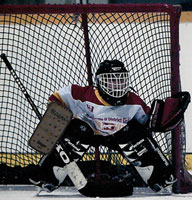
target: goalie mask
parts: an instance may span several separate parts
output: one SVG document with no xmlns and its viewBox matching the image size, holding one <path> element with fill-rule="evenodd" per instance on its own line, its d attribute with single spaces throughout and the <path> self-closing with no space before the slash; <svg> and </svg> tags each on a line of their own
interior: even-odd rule
<svg viewBox="0 0 192 200">
<path fill-rule="evenodd" d="M 103 99 L 107 102 L 112 105 L 122 105 L 125 103 L 129 89 L 129 74 L 125 67 L 123 63 L 117 60 L 111 60 L 113 61 L 105 60 L 104 62 L 100 63 L 99 67 L 96 73 L 96 82 L 99 93 Z"/>
</svg>

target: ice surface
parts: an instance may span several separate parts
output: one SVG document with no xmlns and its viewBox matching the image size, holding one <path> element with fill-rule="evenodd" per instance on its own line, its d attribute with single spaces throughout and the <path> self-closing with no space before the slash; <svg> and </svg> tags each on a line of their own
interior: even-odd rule
<svg viewBox="0 0 192 200">
<path fill-rule="evenodd" d="M 32 186 L 26 185 L 15 186 L 11 185 L 6 185 L 8 186 L 0 186 L 0 200 L 53 200 L 68 199 L 72 200 L 87 199 L 93 199 L 106 200 L 106 198 L 91 198 L 83 196 L 73 187 L 62 187 L 58 189 L 58 190 L 51 193 L 42 192 L 38 195 L 38 189 Z M 115 198 L 107 198 L 107 200 L 118 199 L 118 200 L 122 199 L 122 200 L 126 199 L 129 200 L 146 200 L 144 199 L 151 200 L 160 200 L 164 199 L 169 200 L 182 200 L 180 199 L 192 200 L 192 193 L 184 194 L 175 194 L 165 193 L 157 194 L 150 190 L 151 189 L 143 188 L 135 188 L 134 190 L 134 194 L 131 196 Z"/>
</svg>

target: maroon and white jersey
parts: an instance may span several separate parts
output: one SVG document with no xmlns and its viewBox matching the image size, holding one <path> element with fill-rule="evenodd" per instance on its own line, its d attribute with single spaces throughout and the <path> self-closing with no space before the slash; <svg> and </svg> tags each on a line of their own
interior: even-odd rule
<svg viewBox="0 0 192 200">
<path fill-rule="evenodd" d="M 92 127 L 96 134 L 99 134 L 105 136 L 111 135 L 123 128 L 131 119 L 135 119 L 142 124 L 144 124 L 148 118 L 148 114 L 150 109 L 143 101 L 142 99 L 132 92 L 128 92 L 127 99 L 125 105 L 117 106 L 112 106 L 102 99 L 97 90 L 92 87 L 93 86 L 88 86 L 84 87 L 76 85 L 72 85 L 65 87 L 54 93 L 50 96 L 49 101 L 59 101 L 67 106 L 73 113 L 73 118 L 78 118 L 88 123 Z"/>
</svg>

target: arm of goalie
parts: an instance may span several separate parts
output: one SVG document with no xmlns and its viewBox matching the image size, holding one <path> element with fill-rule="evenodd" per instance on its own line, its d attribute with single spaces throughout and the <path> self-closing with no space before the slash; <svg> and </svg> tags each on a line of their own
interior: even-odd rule
<svg viewBox="0 0 192 200">
<path fill-rule="evenodd" d="M 49 154 L 55 146 L 57 142 L 60 138 L 64 132 L 66 128 L 70 122 L 72 118 L 72 112 L 66 107 L 62 105 L 55 102 L 51 102 L 53 103 L 50 103 L 46 111 L 41 120 L 37 126 L 34 132 L 29 140 L 29 145 L 36 150 L 40 152 L 45 154 Z"/>
<path fill-rule="evenodd" d="M 173 129 L 178 126 L 183 119 L 185 110 L 187 109 L 188 105 L 190 102 L 190 94 L 187 92 L 179 92 L 172 96 L 165 99 L 165 101 L 161 100 L 158 99 L 153 101 L 150 114 L 149 119 L 147 123 L 148 127 L 153 131 L 158 132 L 164 132 L 169 131 Z"/>
</svg>

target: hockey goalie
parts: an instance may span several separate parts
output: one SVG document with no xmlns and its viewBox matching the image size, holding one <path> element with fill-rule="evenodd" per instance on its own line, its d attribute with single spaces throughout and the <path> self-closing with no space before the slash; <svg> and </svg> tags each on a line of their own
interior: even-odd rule
<svg viewBox="0 0 192 200">
<path fill-rule="evenodd" d="M 135 169 L 138 174 L 151 189 L 158 192 L 165 188 L 172 186 L 176 180 L 173 173 L 171 164 L 161 150 L 157 143 L 153 138 L 153 132 L 164 132 L 172 130 L 182 121 L 184 113 L 190 101 L 190 96 L 188 92 L 181 92 L 163 100 L 154 100 L 150 108 L 144 102 L 134 91 L 129 84 L 129 73 L 123 63 L 117 60 L 104 60 L 99 66 L 95 75 L 96 79 L 96 86 L 86 86 L 70 85 L 60 89 L 51 95 L 49 99 L 50 103 L 46 112 L 30 140 L 29 143 L 35 149 L 45 154 L 42 158 L 34 171 L 30 176 L 30 181 L 44 190 L 51 192 L 60 186 L 68 175 L 81 194 L 92 197 L 101 196 L 127 196 L 132 194 L 133 190 L 132 178 L 125 184 L 120 182 L 116 185 L 97 184 L 85 178 L 84 174 L 80 170 L 77 162 L 86 152 L 89 146 L 102 145 L 118 151 Z"/>
</svg>

